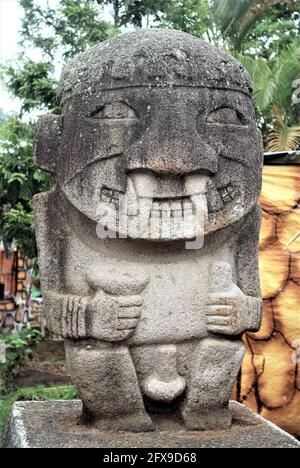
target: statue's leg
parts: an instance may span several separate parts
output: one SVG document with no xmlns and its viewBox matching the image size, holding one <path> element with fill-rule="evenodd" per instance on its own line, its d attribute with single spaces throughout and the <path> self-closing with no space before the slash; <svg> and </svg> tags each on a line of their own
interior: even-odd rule
<svg viewBox="0 0 300 468">
<path fill-rule="evenodd" d="M 195 351 L 192 362 L 191 371 L 186 397 L 182 407 L 182 414 L 186 427 L 191 430 L 211 430 L 229 427 L 232 423 L 232 417 L 229 408 L 230 395 L 244 356 L 245 350 L 243 342 L 239 339 L 232 339 L 217 337 L 209 337 L 201 341 Z"/>
<path fill-rule="evenodd" d="M 77 341 L 66 340 L 65 344 L 67 361 L 74 384 L 83 403 L 84 410 L 83 415 L 86 420 L 100 429 L 107 430 L 140 432 L 154 430 L 154 426 L 145 409 L 134 365 L 128 347 L 123 344 L 116 343 L 112 344 L 93 341 Z"/>
</svg>

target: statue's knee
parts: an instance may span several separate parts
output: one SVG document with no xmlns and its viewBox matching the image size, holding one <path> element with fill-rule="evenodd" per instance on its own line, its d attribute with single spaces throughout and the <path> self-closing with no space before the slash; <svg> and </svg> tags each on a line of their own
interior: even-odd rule
<svg viewBox="0 0 300 468">
<path fill-rule="evenodd" d="M 112 368 L 118 363 L 123 360 L 128 359 L 129 353 L 128 347 L 123 344 L 115 343 L 111 343 L 94 340 L 65 340 L 65 344 L 66 360 L 71 373 L 74 371 L 81 374 L 86 373 L 88 378 L 88 373 L 95 369 L 95 371 L 105 368 Z"/>
</svg>

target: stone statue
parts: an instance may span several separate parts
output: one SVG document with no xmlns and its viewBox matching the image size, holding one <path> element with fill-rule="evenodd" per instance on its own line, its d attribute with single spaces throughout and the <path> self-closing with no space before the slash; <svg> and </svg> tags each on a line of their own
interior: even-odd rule
<svg viewBox="0 0 300 468">
<path fill-rule="evenodd" d="M 212 46 L 187 34 L 170 30 L 141 30 L 116 37 L 89 49 L 68 63 L 62 75 L 59 88 L 61 115 L 47 115 L 38 124 L 34 150 L 36 165 L 55 175 L 55 185 L 52 191 L 35 196 L 35 205 L 41 277 L 49 330 L 64 337 L 68 366 L 84 408 L 83 417 L 85 421 L 103 430 L 130 431 L 154 431 L 156 415 L 177 415 L 188 430 L 209 430 L 228 427 L 233 423 L 228 403 L 245 352 L 241 336 L 246 331 L 257 331 L 260 326 L 262 305 L 260 295 L 257 251 L 260 223 L 259 193 L 261 188 L 262 154 L 262 137 L 256 127 L 251 82 L 245 70 L 236 60 Z"/>
</svg>

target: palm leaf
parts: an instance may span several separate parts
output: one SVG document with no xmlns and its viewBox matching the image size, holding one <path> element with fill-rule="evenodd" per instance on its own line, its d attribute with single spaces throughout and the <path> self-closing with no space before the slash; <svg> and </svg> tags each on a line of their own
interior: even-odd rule
<svg viewBox="0 0 300 468">
<path fill-rule="evenodd" d="M 262 112 L 266 111 L 274 101 L 274 97 L 276 89 L 276 82 L 274 78 L 274 74 L 272 70 L 268 65 L 266 61 L 262 59 L 258 59 L 253 79 L 254 89 L 254 96 L 253 94 L 254 101 L 258 109 Z"/>
<path fill-rule="evenodd" d="M 231 39 L 236 49 L 240 51 L 241 44 L 243 40 L 253 26 L 265 12 L 265 11 L 280 2 L 277 0 L 262 0 L 258 1 L 252 0 L 212 0 L 212 12 L 216 22 L 224 35 Z M 292 3 L 294 0 L 286 0 L 281 3 Z"/>
<path fill-rule="evenodd" d="M 295 80 L 300 76 L 300 41 L 298 40 L 278 57 L 275 69 L 275 77 L 277 90 L 278 100 L 283 108 L 284 108 L 287 112 L 291 104 L 291 97 L 294 91 L 292 85 Z"/>
<path fill-rule="evenodd" d="M 242 64 L 246 69 L 250 76 L 254 86 L 254 100 L 256 105 L 258 109 L 262 112 L 266 111 L 274 101 L 275 94 L 276 90 L 276 83 L 274 73 L 267 63 L 264 59 L 255 59 L 249 56 L 236 53 L 234 55 Z"/>
<path fill-rule="evenodd" d="M 268 151 L 272 152 L 287 151 L 295 151 L 299 147 L 300 143 L 300 125 L 289 127 L 284 119 L 281 109 L 277 108 L 274 108 L 274 112 L 273 129 L 270 133 L 267 139 L 267 145 Z"/>
<path fill-rule="evenodd" d="M 212 0 L 212 9 L 216 20 L 221 28 L 222 32 L 226 34 L 232 33 L 234 31 L 236 32 L 241 18 L 245 16 L 249 11 L 252 6 L 257 2 L 253 0 L 245 0 L 241 1 L 231 0 Z"/>
<path fill-rule="evenodd" d="M 253 83 L 254 83 L 257 69 L 258 65 L 257 60 L 250 56 L 244 55 L 233 51 L 232 53 L 240 62 L 246 69 L 250 76 Z"/>
</svg>

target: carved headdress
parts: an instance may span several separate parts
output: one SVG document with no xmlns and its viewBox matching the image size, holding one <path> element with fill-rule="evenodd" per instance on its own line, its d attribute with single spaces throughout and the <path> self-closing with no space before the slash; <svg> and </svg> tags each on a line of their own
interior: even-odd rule
<svg viewBox="0 0 300 468">
<path fill-rule="evenodd" d="M 252 91 L 251 81 L 246 71 L 237 60 L 211 45 L 188 34 L 176 31 L 155 29 L 144 30 L 119 36 L 91 48 L 78 56 L 65 67 L 59 87 L 59 96 L 62 103 L 74 95 L 89 93 L 93 92 L 94 88 L 98 90 L 107 90 L 119 88 L 138 87 L 206 87 L 210 88 L 235 90 L 251 95 Z"/>
</svg>

